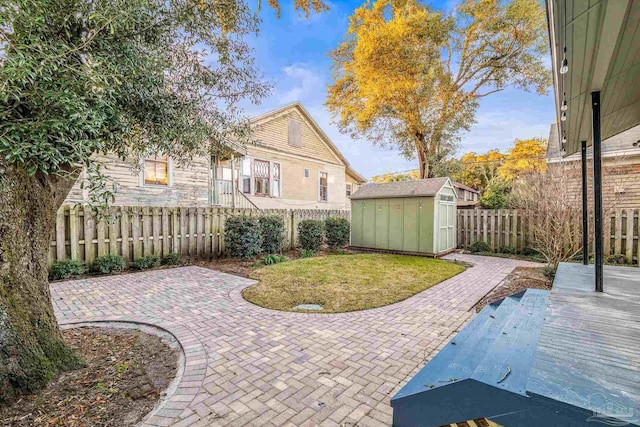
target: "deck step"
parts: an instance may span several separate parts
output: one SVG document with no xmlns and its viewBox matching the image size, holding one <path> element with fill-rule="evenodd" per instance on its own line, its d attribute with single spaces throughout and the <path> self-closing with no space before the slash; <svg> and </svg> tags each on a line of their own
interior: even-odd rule
<svg viewBox="0 0 640 427">
<path fill-rule="evenodd" d="M 485 358 L 487 349 L 491 347 L 493 342 L 501 332 L 521 300 L 523 293 L 519 293 L 508 297 L 495 303 L 489 304 L 478 314 L 455 336 L 441 350 L 417 375 L 394 396 L 394 400 L 449 384 L 470 377 L 475 370 L 478 363 Z"/>
</svg>

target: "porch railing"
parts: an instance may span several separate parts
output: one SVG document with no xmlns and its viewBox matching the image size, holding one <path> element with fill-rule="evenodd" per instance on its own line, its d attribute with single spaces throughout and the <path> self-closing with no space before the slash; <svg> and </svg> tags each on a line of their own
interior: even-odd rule
<svg viewBox="0 0 640 427">
<path fill-rule="evenodd" d="M 231 180 L 227 180 L 215 179 L 213 182 L 213 199 L 212 201 L 214 205 L 224 207 L 230 207 L 248 209 L 258 209 L 256 205 L 247 198 L 244 193 L 243 193 L 236 188 L 235 193 L 235 207 L 234 204 L 234 194 L 232 182 Z"/>
</svg>

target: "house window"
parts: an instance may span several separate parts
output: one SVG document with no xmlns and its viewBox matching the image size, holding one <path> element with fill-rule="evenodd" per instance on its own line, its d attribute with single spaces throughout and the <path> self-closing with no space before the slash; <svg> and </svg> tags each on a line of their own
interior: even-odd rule
<svg viewBox="0 0 640 427">
<path fill-rule="evenodd" d="M 310 174 L 309 169 L 305 168 L 304 171 L 304 177 L 307 178 L 311 175 Z"/>
<path fill-rule="evenodd" d="M 327 201 L 328 199 L 328 173 L 326 172 L 320 172 L 319 179 L 319 200 L 322 201 Z"/>
<path fill-rule="evenodd" d="M 222 179 L 225 181 L 231 181 L 232 179 L 232 169 L 227 167 L 223 167 L 222 170 Z"/>
<path fill-rule="evenodd" d="M 349 183 L 347 183 L 346 186 L 346 195 L 347 197 L 351 196 L 352 192 L 352 185 Z"/>
<path fill-rule="evenodd" d="M 254 186 L 256 195 L 269 195 L 270 174 L 269 173 L 270 166 L 268 161 L 254 160 Z"/>
<path fill-rule="evenodd" d="M 249 157 L 244 157 L 241 162 L 241 180 L 242 192 L 248 194 L 251 192 L 251 162 Z"/>
<path fill-rule="evenodd" d="M 279 163 L 272 163 L 272 173 L 271 177 L 272 181 L 272 188 L 271 197 L 280 197 L 281 168 Z"/>
<path fill-rule="evenodd" d="M 169 184 L 169 164 L 168 156 L 157 156 L 149 157 L 144 159 L 144 184 L 168 186 Z"/>
<path fill-rule="evenodd" d="M 302 147 L 301 130 L 301 123 L 295 120 L 290 119 L 288 123 L 288 145 L 299 148 Z"/>
</svg>

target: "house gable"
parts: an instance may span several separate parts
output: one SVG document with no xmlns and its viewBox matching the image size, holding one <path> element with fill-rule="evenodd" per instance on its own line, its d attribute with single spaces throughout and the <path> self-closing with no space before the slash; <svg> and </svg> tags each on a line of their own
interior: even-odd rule
<svg viewBox="0 0 640 427">
<path fill-rule="evenodd" d="M 280 152 L 346 166 L 348 163 L 329 139 L 298 102 L 254 118 L 252 122 L 254 137 L 260 147 Z"/>
</svg>

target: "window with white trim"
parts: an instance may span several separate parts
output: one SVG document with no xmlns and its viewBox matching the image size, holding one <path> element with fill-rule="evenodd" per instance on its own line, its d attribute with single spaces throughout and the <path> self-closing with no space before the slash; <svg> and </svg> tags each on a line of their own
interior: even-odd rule
<svg viewBox="0 0 640 427">
<path fill-rule="evenodd" d="M 351 196 L 352 192 L 352 184 L 348 183 L 346 185 L 346 195 L 347 197 Z"/>
<path fill-rule="evenodd" d="M 319 201 L 328 201 L 328 173 L 326 172 L 320 172 L 319 177 Z"/>
<path fill-rule="evenodd" d="M 251 161 L 249 157 L 244 157 L 241 162 L 241 188 L 243 193 L 247 194 L 251 194 Z"/>
<path fill-rule="evenodd" d="M 269 190 L 270 186 L 270 164 L 268 161 L 258 160 L 257 159 L 253 161 L 254 166 L 253 170 L 254 178 L 254 192 L 256 195 L 260 195 L 267 196 L 271 194 Z"/>
<path fill-rule="evenodd" d="M 271 183 L 272 187 L 271 196 L 274 197 L 281 197 L 280 193 L 281 177 L 281 168 L 280 163 L 273 162 L 271 168 Z"/>
<path fill-rule="evenodd" d="M 169 186 L 169 158 L 165 155 L 156 155 L 154 156 L 146 157 L 143 164 L 144 172 L 144 185 L 154 185 Z"/>
</svg>

